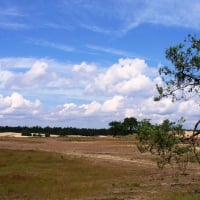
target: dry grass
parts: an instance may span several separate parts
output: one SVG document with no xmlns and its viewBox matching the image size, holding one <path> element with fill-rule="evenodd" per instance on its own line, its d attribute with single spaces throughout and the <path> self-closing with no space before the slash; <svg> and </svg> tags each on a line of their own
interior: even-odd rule
<svg viewBox="0 0 200 200">
<path fill-rule="evenodd" d="M 177 175 L 175 169 L 169 168 L 162 171 L 158 170 L 156 166 L 149 155 L 143 155 L 138 152 L 133 137 L 115 138 L 101 138 L 95 137 L 73 138 L 0 138 L 0 200 L 34 200 L 38 199 L 47 200 L 80 200 L 117 200 L 128 199 L 183 200 L 195 200 L 200 199 L 200 176 L 199 171 L 196 165 L 192 165 L 188 171 L 188 175 Z"/>
</svg>

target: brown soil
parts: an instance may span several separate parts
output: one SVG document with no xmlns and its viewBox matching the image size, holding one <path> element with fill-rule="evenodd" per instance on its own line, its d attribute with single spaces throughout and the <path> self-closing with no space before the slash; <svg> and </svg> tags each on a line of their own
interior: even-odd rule
<svg viewBox="0 0 200 200">
<path fill-rule="evenodd" d="M 79 158 L 80 157 L 84 157 L 88 159 L 92 159 L 92 162 L 110 162 L 115 163 L 119 166 L 129 166 L 134 169 L 142 169 L 143 173 L 143 176 L 141 176 L 141 183 L 143 178 L 144 180 L 142 187 L 150 190 L 158 192 L 164 189 L 169 192 L 169 191 L 173 190 L 173 192 L 180 191 L 184 188 L 186 189 L 185 192 L 190 191 L 195 192 L 200 186 L 200 181 L 199 164 L 191 164 L 188 169 L 188 174 L 191 175 L 183 176 L 178 182 L 172 178 L 175 173 L 174 168 L 168 167 L 162 172 L 159 170 L 157 170 L 157 166 L 154 158 L 149 154 L 142 154 L 138 151 L 134 137 L 115 138 L 111 137 L 68 137 L 46 138 L 20 138 L 0 137 L 0 149 L 25 150 L 32 150 L 41 151 L 54 152 Z"/>
<path fill-rule="evenodd" d="M 53 152 L 60 153 L 73 156 L 82 157 L 87 157 L 95 159 L 101 159 L 114 161 L 127 162 L 151 166 L 155 166 L 155 163 L 148 159 L 149 155 L 145 155 L 141 156 L 141 154 L 137 149 L 136 145 L 133 139 L 123 139 L 108 137 L 104 138 L 100 138 L 96 137 L 87 139 L 88 138 L 79 138 L 75 137 L 65 138 L 16 138 L 0 137 L 0 149 L 10 149 L 31 150 L 35 150 Z"/>
</svg>

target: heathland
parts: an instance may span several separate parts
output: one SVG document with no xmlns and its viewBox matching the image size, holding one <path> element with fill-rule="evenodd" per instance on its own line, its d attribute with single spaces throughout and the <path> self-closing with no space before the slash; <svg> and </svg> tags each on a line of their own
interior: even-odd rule
<svg viewBox="0 0 200 200">
<path fill-rule="evenodd" d="M 190 163 L 185 174 L 181 174 L 177 166 L 168 166 L 163 169 L 158 169 L 155 161 L 155 157 L 147 153 L 142 155 L 137 148 L 137 142 L 134 136 L 113 137 L 109 136 L 105 137 L 53 137 L 44 138 L 34 137 L 0 137 L 0 200 L 34 200 L 38 199 L 49 200 L 74 200 L 120 200 L 124 199 L 151 200 L 195 200 L 200 199 L 200 180 L 199 165 L 195 163 Z"/>
</svg>

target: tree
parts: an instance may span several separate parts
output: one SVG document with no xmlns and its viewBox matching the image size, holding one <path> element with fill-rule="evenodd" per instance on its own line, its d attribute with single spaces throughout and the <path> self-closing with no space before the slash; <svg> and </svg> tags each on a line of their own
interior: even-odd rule
<svg viewBox="0 0 200 200">
<path fill-rule="evenodd" d="M 123 122 L 119 121 L 113 121 L 109 123 L 110 129 L 114 136 L 119 135 L 125 135 L 135 133 L 137 132 L 137 127 L 138 123 L 136 118 L 132 117 L 126 118 L 124 118 Z"/>
<path fill-rule="evenodd" d="M 123 122 L 123 126 L 126 132 L 130 134 L 130 133 L 134 133 L 135 132 L 136 133 L 137 132 L 137 128 L 138 124 L 137 119 L 133 117 L 128 117 L 130 118 L 125 118 Z"/>
<path fill-rule="evenodd" d="M 183 99 L 186 100 L 194 96 L 198 98 L 200 97 L 200 41 L 194 36 L 188 35 L 184 42 L 174 46 L 169 47 L 165 52 L 166 58 L 170 61 L 171 65 L 162 67 L 159 69 L 159 73 L 163 81 L 163 86 L 156 85 L 159 96 L 154 98 L 155 101 L 159 101 L 163 98 L 167 98 L 168 97 L 175 101 Z M 185 163 L 185 162 L 190 160 L 194 155 L 196 159 L 200 164 L 200 154 L 197 150 L 200 145 L 200 139 L 198 139 L 198 135 L 200 135 L 200 131 L 198 129 L 199 123 L 200 125 L 200 120 L 198 120 L 194 127 L 193 133 L 190 137 L 186 137 L 182 129 L 183 120 L 175 124 L 168 121 L 164 121 L 161 125 L 154 126 L 149 123 L 149 121 L 145 121 L 141 123 L 138 129 L 139 147 L 140 151 L 149 151 L 159 156 L 162 166 L 173 161 Z"/>
<path fill-rule="evenodd" d="M 121 122 L 119 121 L 113 121 L 109 123 L 110 129 L 114 136 L 122 134 L 123 130 L 123 126 Z"/>
<path fill-rule="evenodd" d="M 25 129 L 21 131 L 21 135 L 24 136 L 32 136 L 32 133 L 29 131 L 31 130 Z"/>
<path fill-rule="evenodd" d="M 175 46 L 172 46 L 167 49 L 165 53 L 167 59 L 171 62 L 172 66 L 164 66 L 159 69 L 159 73 L 164 83 L 164 87 L 157 85 L 157 89 L 159 93 L 159 96 L 155 98 L 156 101 L 160 100 L 164 97 L 172 97 L 172 101 L 183 99 L 188 99 L 189 96 L 198 95 L 200 98 L 200 40 L 196 39 L 197 38 L 193 36 L 189 35 L 184 41 L 184 43 L 181 43 Z"/>
<path fill-rule="evenodd" d="M 171 62 L 172 66 L 165 66 L 160 68 L 159 71 L 160 74 L 164 83 L 163 87 L 157 85 L 157 89 L 159 94 L 160 95 L 153 100 L 158 101 L 165 97 L 171 97 L 173 101 L 184 99 L 186 100 L 191 97 L 197 96 L 198 99 L 200 96 L 200 40 L 195 37 L 197 36 L 188 35 L 184 42 L 174 46 L 168 48 L 165 53 L 167 59 Z M 197 151 L 197 148 L 200 144 L 198 137 L 200 134 L 200 130 L 197 129 L 200 124 L 199 118 L 194 126 L 193 133 L 190 138 L 186 138 L 187 142 L 193 147 L 193 152 L 200 164 L 200 157 Z"/>
<path fill-rule="evenodd" d="M 139 142 L 138 144 L 138 148 L 142 153 L 149 152 L 157 156 L 157 163 L 159 168 L 163 168 L 166 164 L 174 164 L 174 163 L 179 165 L 184 172 L 185 170 L 188 162 L 189 156 L 191 153 L 191 148 L 190 144 L 180 145 L 185 138 L 185 134 L 183 128 L 182 130 L 182 125 L 184 121 L 183 119 L 179 120 L 178 123 L 171 122 L 167 119 L 160 124 L 156 124 L 156 125 L 151 124 L 149 120 L 144 120 L 139 123 L 138 128 L 138 138 Z"/>
</svg>

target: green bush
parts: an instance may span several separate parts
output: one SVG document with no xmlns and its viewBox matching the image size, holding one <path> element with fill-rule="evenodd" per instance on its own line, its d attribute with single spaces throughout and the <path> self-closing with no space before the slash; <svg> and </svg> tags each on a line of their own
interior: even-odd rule
<svg viewBox="0 0 200 200">
<path fill-rule="evenodd" d="M 45 137 L 50 137 L 50 133 L 48 132 L 46 132 L 45 135 Z"/>
<path fill-rule="evenodd" d="M 24 136 L 32 136 L 32 133 L 27 130 L 22 130 L 21 135 Z"/>
</svg>

